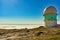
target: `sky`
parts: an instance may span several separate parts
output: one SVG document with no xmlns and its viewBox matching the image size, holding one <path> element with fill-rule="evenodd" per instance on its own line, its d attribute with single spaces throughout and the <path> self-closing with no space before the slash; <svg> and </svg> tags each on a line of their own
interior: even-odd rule
<svg viewBox="0 0 60 40">
<path fill-rule="evenodd" d="M 43 25 L 44 23 L 44 19 L 43 15 L 44 13 L 44 9 L 49 6 L 54 6 L 57 10 L 58 18 L 57 16 L 58 22 L 59 24 L 60 22 L 60 17 L 59 19 L 60 15 L 59 12 L 60 14 L 60 0 L 0 0 L 0 24 L 39 24 Z"/>
</svg>

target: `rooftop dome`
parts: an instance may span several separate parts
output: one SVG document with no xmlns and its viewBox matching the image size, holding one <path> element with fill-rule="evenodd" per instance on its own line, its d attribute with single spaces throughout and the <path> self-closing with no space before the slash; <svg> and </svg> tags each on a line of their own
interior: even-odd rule
<svg viewBox="0 0 60 40">
<path fill-rule="evenodd" d="M 53 13 L 56 14 L 57 12 L 55 7 L 51 6 L 50 6 L 46 8 L 45 7 L 44 14 L 48 14 L 51 13 L 49 14 Z"/>
</svg>

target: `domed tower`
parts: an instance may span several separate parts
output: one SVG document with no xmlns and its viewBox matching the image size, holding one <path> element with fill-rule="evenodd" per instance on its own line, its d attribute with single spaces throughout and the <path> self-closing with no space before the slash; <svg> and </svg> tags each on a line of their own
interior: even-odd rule
<svg viewBox="0 0 60 40">
<path fill-rule="evenodd" d="M 45 26 L 48 27 L 57 27 L 57 12 L 55 7 L 51 6 L 47 7 L 44 11 L 44 16 Z"/>
</svg>

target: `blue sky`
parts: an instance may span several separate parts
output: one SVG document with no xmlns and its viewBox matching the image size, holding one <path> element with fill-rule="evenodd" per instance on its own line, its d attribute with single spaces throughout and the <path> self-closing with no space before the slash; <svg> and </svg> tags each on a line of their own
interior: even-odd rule
<svg viewBox="0 0 60 40">
<path fill-rule="evenodd" d="M 60 0 L 0 0 L 0 24 L 41 24 L 41 26 L 44 22 L 43 19 L 43 12 L 45 8 L 45 7 L 49 6 L 53 5 L 52 6 L 56 7 L 58 15 L 58 23 L 60 22 L 59 20 L 60 20 L 59 16 L 60 18 L 60 13 L 59 15 L 60 11 Z"/>
</svg>

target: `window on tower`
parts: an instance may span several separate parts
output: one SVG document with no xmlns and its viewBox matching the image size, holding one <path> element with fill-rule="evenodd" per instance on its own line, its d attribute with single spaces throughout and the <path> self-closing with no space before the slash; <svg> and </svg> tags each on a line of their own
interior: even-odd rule
<svg viewBox="0 0 60 40">
<path fill-rule="evenodd" d="M 53 17 L 51 17 L 51 20 L 53 20 Z"/>
</svg>

